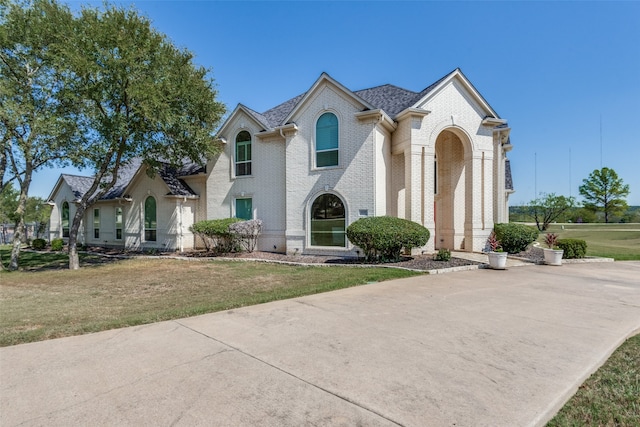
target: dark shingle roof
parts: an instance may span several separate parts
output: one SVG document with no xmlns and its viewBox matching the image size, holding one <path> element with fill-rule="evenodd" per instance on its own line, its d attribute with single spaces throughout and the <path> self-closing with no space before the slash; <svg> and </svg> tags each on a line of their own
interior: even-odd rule
<svg viewBox="0 0 640 427">
<path fill-rule="evenodd" d="M 388 84 L 384 85 L 372 88 L 356 91 L 355 94 L 375 107 L 384 110 L 390 117 L 394 117 L 399 113 L 415 103 L 418 93 Z"/>
<path fill-rule="evenodd" d="M 508 190 L 512 190 L 514 189 L 513 184 L 511 168 L 509 159 L 506 159 L 505 164 L 505 189 Z"/>
<path fill-rule="evenodd" d="M 159 175 L 169 188 L 167 195 L 182 196 L 192 196 L 196 194 L 180 177 L 198 174 L 205 171 L 204 167 L 196 163 L 186 162 L 180 169 L 172 168 L 168 163 L 163 163 L 159 173 Z M 112 200 L 124 196 L 124 192 L 142 165 L 142 161 L 139 157 L 120 167 L 115 185 L 99 200 Z M 75 199 L 78 200 L 89 190 L 93 182 L 93 177 L 78 176 L 63 174 L 61 177 L 73 191 Z"/>
<path fill-rule="evenodd" d="M 392 119 L 399 113 L 413 105 L 425 96 L 452 73 L 447 74 L 437 81 L 420 92 L 411 91 L 394 85 L 388 84 L 352 92 L 357 96 L 375 108 L 384 110 Z M 306 92 L 268 110 L 261 114 L 253 111 L 245 106 L 259 122 L 272 128 L 286 124 L 284 121 L 306 94 Z"/>
<path fill-rule="evenodd" d="M 272 127 L 277 126 L 277 124 L 273 124 L 269 122 L 269 121 L 264 115 L 257 112 L 242 104 L 238 104 L 240 105 L 244 108 L 261 124 L 267 129 Z"/>
<path fill-rule="evenodd" d="M 142 163 L 141 159 L 137 158 L 126 164 L 121 166 L 118 172 L 118 178 L 113 186 L 100 200 L 110 200 L 122 197 L 125 190 L 135 175 Z"/>
<path fill-rule="evenodd" d="M 305 92 L 263 113 L 262 115 L 267 121 L 271 127 L 275 127 L 286 123 L 282 123 L 300 101 L 306 94 Z"/>
<path fill-rule="evenodd" d="M 93 178 L 89 177 L 73 175 L 66 174 L 62 174 L 61 178 L 70 188 L 74 195 L 74 200 L 79 200 L 90 188 L 93 182 Z"/>
<path fill-rule="evenodd" d="M 177 177 L 187 175 L 180 172 L 184 170 L 184 167 L 178 170 L 166 164 L 160 169 L 159 174 L 160 176 L 167 185 L 170 191 L 166 195 L 183 196 L 191 196 L 196 195 L 194 191 L 182 180 Z"/>
</svg>

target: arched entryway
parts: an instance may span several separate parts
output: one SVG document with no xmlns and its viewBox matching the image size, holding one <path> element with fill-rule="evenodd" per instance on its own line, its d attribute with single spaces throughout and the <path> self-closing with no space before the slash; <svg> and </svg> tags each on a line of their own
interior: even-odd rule
<svg viewBox="0 0 640 427">
<path fill-rule="evenodd" d="M 472 250 L 471 237 L 465 235 L 471 231 L 470 203 L 467 203 L 471 195 L 470 168 L 468 159 L 470 158 L 470 144 L 464 133 L 456 129 L 448 129 L 441 132 L 437 137 L 435 147 L 436 170 L 435 219 L 435 238 L 434 243 L 436 249 L 444 248 L 455 250 Z M 469 248 L 465 247 L 465 242 L 469 240 Z"/>
</svg>

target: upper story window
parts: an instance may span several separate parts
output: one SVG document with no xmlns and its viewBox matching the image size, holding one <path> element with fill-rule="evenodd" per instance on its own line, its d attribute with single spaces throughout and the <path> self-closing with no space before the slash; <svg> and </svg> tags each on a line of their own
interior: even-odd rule
<svg viewBox="0 0 640 427">
<path fill-rule="evenodd" d="M 157 222 L 156 201 L 154 197 L 150 196 L 145 200 L 144 213 L 144 225 L 145 241 L 157 241 Z"/>
<path fill-rule="evenodd" d="M 338 134 L 338 120 L 335 114 L 327 112 L 321 115 L 316 124 L 316 167 L 320 167 L 337 166 L 339 161 L 338 152 Z"/>
<path fill-rule="evenodd" d="M 251 162 L 252 158 L 252 145 L 250 132 L 242 131 L 236 136 L 235 147 L 235 176 L 247 176 L 252 174 Z"/>
<path fill-rule="evenodd" d="M 62 205 L 61 219 L 62 231 L 62 237 L 67 238 L 69 237 L 69 224 L 70 218 L 69 203 L 65 201 Z"/>
</svg>

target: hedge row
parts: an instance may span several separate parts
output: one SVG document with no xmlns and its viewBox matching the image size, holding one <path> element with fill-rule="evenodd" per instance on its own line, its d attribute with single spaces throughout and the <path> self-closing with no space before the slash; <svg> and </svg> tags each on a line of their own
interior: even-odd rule
<svg viewBox="0 0 640 427">
<path fill-rule="evenodd" d="M 258 237 L 262 229 L 262 220 L 256 220 L 244 221 L 237 218 L 224 218 L 226 219 L 206 220 L 197 222 L 190 227 L 191 231 L 202 239 L 208 252 L 209 251 L 219 253 L 239 252 L 245 250 L 251 253 L 255 248 Z"/>
<path fill-rule="evenodd" d="M 500 223 L 494 225 L 494 230 L 496 237 L 501 245 L 502 249 L 507 252 L 513 254 L 518 253 L 523 251 L 538 238 L 539 231 L 535 227 L 522 224 L 510 223 Z"/>
<path fill-rule="evenodd" d="M 587 243 L 585 240 L 577 239 L 558 239 L 556 242 L 556 246 L 564 251 L 563 256 L 564 259 L 571 259 L 584 258 L 586 255 Z"/>
</svg>

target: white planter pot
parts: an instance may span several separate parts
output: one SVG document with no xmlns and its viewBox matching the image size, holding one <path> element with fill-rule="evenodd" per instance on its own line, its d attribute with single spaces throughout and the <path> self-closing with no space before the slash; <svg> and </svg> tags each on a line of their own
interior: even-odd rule
<svg viewBox="0 0 640 427">
<path fill-rule="evenodd" d="M 508 252 L 489 252 L 488 254 L 489 264 L 492 269 L 502 270 L 506 270 L 506 264 Z"/>
<path fill-rule="evenodd" d="M 544 248 L 544 256 L 545 264 L 550 265 L 558 266 L 562 265 L 563 250 L 559 250 Z"/>
</svg>

